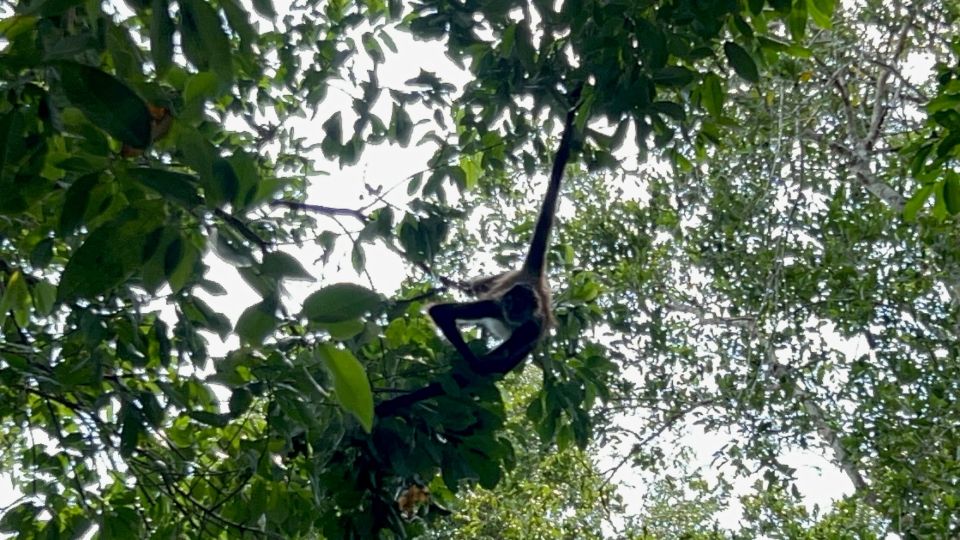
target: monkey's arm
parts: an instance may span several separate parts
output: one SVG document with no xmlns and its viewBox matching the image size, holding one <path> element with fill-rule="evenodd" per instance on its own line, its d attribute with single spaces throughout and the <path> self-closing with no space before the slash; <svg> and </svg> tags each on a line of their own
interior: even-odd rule
<svg viewBox="0 0 960 540">
<path fill-rule="evenodd" d="M 517 367 L 535 346 L 540 334 L 540 327 L 535 321 L 530 321 L 517 328 L 509 338 L 492 351 L 470 364 L 473 371 L 479 375 L 503 375 Z M 409 393 L 397 396 L 379 403 L 376 407 L 376 415 L 381 417 L 394 416 L 419 402 L 443 395 L 445 391 L 440 382 L 434 382 Z M 470 378 L 461 374 L 453 374 L 453 380 L 462 388 L 469 384 Z M 465 306 L 460 304 L 439 304 L 449 306 L 460 307 Z"/>
<path fill-rule="evenodd" d="M 477 365 L 471 366 L 475 372 L 482 375 L 505 374 L 517 367 L 534 349 L 539 339 L 541 332 L 541 326 L 536 321 L 531 319 L 514 330 L 510 337 L 480 359 Z"/>
<path fill-rule="evenodd" d="M 466 344 L 455 321 L 477 321 L 487 318 L 502 318 L 502 311 L 498 303 L 492 300 L 483 300 L 474 302 L 458 303 L 446 303 L 433 305 L 429 308 L 428 313 L 447 339 L 473 369 L 477 366 L 478 359 Z"/>
</svg>

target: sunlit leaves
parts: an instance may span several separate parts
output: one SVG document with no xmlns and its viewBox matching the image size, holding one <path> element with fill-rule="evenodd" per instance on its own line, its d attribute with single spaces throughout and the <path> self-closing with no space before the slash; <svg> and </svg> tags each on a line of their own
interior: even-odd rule
<svg viewBox="0 0 960 540">
<path fill-rule="evenodd" d="M 366 372 L 362 365 L 353 354 L 346 350 L 329 345 L 320 345 L 317 352 L 323 360 L 332 377 L 337 400 L 345 410 L 353 415 L 358 420 L 365 431 L 370 432 L 373 424 L 373 398 Z"/>
<path fill-rule="evenodd" d="M 150 142 L 150 126 L 151 118 L 145 103 L 136 93 L 118 79 L 96 68 L 71 62 L 59 62 L 56 66 L 63 92 L 68 101 L 83 112 L 96 125 L 111 135 L 134 148 L 146 148 Z"/>
</svg>

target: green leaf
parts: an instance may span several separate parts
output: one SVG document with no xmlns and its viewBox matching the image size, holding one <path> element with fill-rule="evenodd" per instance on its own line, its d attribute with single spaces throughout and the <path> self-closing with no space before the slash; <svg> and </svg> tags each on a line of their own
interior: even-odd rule
<svg viewBox="0 0 960 540">
<path fill-rule="evenodd" d="M 245 309 L 239 318 L 236 327 L 236 331 L 242 342 L 256 346 L 261 345 L 266 338 L 271 335 L 278 323 L 275 313 L 276 303 L 271 300 L 266 300 Z"/>
<path fill-rule="evenodd" d="M 59 233 L 64 236 L 72 234 L 81 223 L 86 212 L 91 192 L 100 181 L 101 173 L 95 172 L 79 178 L 72 183 L 65 194 L 59 224 Z"/>
<path fill-rule="evenodd" d="M 694 77 L 694 72 L 687 68 L 680 66 L 668 66 L 663 68 L 653 71 L 652 79 L 657 84 L 670 87 L 683 87 L 693 81 Z"/>
<path fill-rule="evenodd" d="M 227 415 L 210 412 L 202 410 L 192 410 L 187 412 L 188 416 L 201 423 L 215 427 L 223 428 L 229 424 L 229 416 Z"/>
<path fill-rule="evenodd" d="M 333 339 L 339 341 L 346 341 L 360 334 L 365 329 L 365 325 L 361 320 L 353 319 L 353 320 L 331 323 L 320 324 L 319 326 L 328 332 Z"/>
<path fill-rule="evenodd" d="M 188 301 L 181 304 L 185 314 L 189 320 L 200 327 L 217 333 L 221 339 L 226 339 L 232 328 L 230 321 L 226 316 L 213 310 L 212 308 L 200 299 L 192 296 Z"/>
<path fill-rule="evenodd" d="M 808 5 L 812 6 L 821 13 L 827 15 L 832 15 L 835 10 L 836 0 L 812 0 Z"/>
<path fill-rule="evenodd" d="M 387 31 L 379 31 L 378 36 L 392 53 L 397 53 L 399 49 Z"/>
<path fill-rule="evenodd" d="M 46 316 L 51 314 L 56 303 L 57 287 L 46 281 L 41 281 L 33 286 L 33 296 L 34 304 L 38 314 L 42 316 Z"/>
<path fill-rule="evenodd" d="M 238 183 L 237 193 L 233 201 L 233 205 L 238 209 L 242 210 L 255 202 L 262 185 L 258 163 L 256 158 L 252 155 L 243 151 L 237 151 L 227 159 L 231 166 L 236 176 Z"/>
<path fill-rule="evenodd" d="M 189 28 L 196 36 L 196 40 L 202 48 L 204 58 L 212 69 L 220 78 L 222 83 L 233 83 L 233 62 L 232 49 L 229 37 L 224 30 L 218 12 L 203 0 L 181 0 L 180 4 L 184 29 Z M 206 67 L 197 65 L 198 69 L 204 71 Z"/>
<path fill-rule="evenodd" d="M 486 489 L 494 489 L 500 480 L 502 475 L 499 461 L 477 449 L 468 448 L 461 453 L 464 460 L 472 470 L 476 473 L 480 485 Z"/>
<path fill-rule="evenodd" d="M 343 137 L 342 128 L 342 114 L 338 111 L 322 124 L 321 128 L 324 132 L 325 136 L 321 144 L 321 150 L 326 158 L 331 159 L 338 156 L 343 145 L 342 141 Z"/>
<path fill-rule="evenodd" d="M 157 74 L 163 76 L 172 65 L 174 49 L 173 40 L 175 27 L 169 13 L 169 5 L 167 0 L 152 0 L 150 22 L 150 50 Z"/>
<path fill-rule="evenodd" d="M 255 10 L 261 15 L 269 19 L 275 19 L 277 15 L 272 3 L 272 0 L 253 0 L 252 4 Z"/>
<path fill-rule="evenodd" d="M 323 344 L 318 347 L 318 352 L 332 376 L 336 397 L 341 406 L 348 412 L 355 416 L 367 433 L 372 430 L 374 410 L 372 392 L 364 367 L 351 352 L 327 344 Z"/>
<path fill-rule="evenodd" d="M 943 197 L 946 208 L 950 215 L 955 215 L 960 212 L 960 176 L 952 172 L 948 172 L 943 184 Z"/>
<path fill-rule="evenodd" d="M 200 205 L 202 201 L 198 193 L 198 180 L 195 176 L 165 170 L 142 167 L 127 169 L 127 176 L 172 201 L 180 203 L 190 208 Z"/>
<path fill-rule="evenodd" d="M 44 238 L 36 244 L 30 252 L 30 264 L 35 268 L 44 268 L 48 266 L 52 260 L 54 241 L 52 238 Z"/>
<path fill-rule="evenodd" d="M 685 109 L 679 104 L 669 101 L 656 101 L 650 105 L 650 109 L 658 112 L 676 121 L 680 122 L 685 119 Z"/>
<path fill-rule="evenodd" d="M 213 180 L 211 198 L 216 201 L 218 206 L 231 202 L 236 198 L 239 191 L 239 179 L 231 164 L 227 159 L 220 157 L 216 157 L 212 164 L 212 175 Z"/>
<path fill-rule="evenodd" d="M 788 17 L 788 25 L 792 39 L 798 42 L 803 40 L 805 32 L 807 20 L 807 0 L 795 0 L 793 7 Z"/>
<path fill-rule="evenodd" d="M 755 84 L 759 82 L 759 74 L 757 66 L 755 62 L 748 52 L 741 46 L 733 42 L 727 41 L 724 45 L 724 52 L 726 57 L 737 74 L 744 79 Z"/>
<path fill-rule="evenodd" d="M 185 86 L 183 95 L 184 105 L 184 110 L 181 114 L 181 118 L 188 118 L 192 117 L 201 118 L 203 114 L 206 102 L 218 96 L 219 82 L 215 74 L 207 71 L 203 71 L 192 75 L 187 80 Z"/>
<path fill-rule="evenodd" d="M 118 79 L 96 68 L 71 62 L 57 62 L 55 67 L 59 75 L 64 95 L 71 104 L 83 112 L 89 120 L 112 136 L 134 148 L 143 149 L 149 145 L 151 119 L 147 106 L 137 94 Z"/>
<path fill-rule="evenodd" d="M 21 272 L 18 270 L 12 273 L 7 281 L 3 296 L 0 299 L 0 328 L 2 328 L 8 313 L 12 311 L 14 315 L 14 319 L 20 327 L 24 327 L 28 324 L 29 314 L 31 303 L 30 293 L 25 280 Z"/>
<path fill-rule="evenodd" d="M 253 394 L 248 388 L 236 388 L 233 391 L 229 400 L 229 410 L 232 416 L 236 417 L 246 412 L 249 408 L 253 401 Z"/>
<path fill-rule="evenodd" d="M 304 302 L 302 313 L 310 321 L 322 323 L 332 323 L 346 321 L 358 318 L 364 314 L 377 308 L 382 302 L 381 295 L 362 286 L 350 283 L 338 283 L 323 288 L 307 297 Z"/>
<path fill-rule="evenodd" d="M 312 281 L 316 281 L 304 268 L 299 261 L 292 256 L 282 251 L 275 251 L 266 254 L 263 258 L 260 269 L 263 274 L 278 279 L 290 279 Z"/>
<path fill-rule="evenodd" d="M 200 251 L 190 242 L 177 235 L 174 241 L 170 243 L 164 254 L 164 274 L 171 289 L 175 293 L 180 292 L 195 276 L 196 263 L 200 258 Z"/>
<path fill-rule="evenodd" d="M 366 269 L 366 256 L 365 251 L 361 242 L 357 241 L 353 245 L 351 252 L 351 263 L 354 270 L 357 274 L 361 274 Z"/>
<path fill-rule="evenodd" d="M 0 531 L 7 533 L 17 533 L 22 534 L 27 530 L 29 530 L 36 517 L 44 508 L 36 505 L 31 502 L 25 502 L 23 503 L 6 507 L 0 520 Z"/>
<path fill-rule="evenodd" d="M 371 32 L 365 32 L 362 36 L 361 40 L 365 50 L 375 64 L 383 63 L 385 59 L 382 48 L 379 43 Z"/>
<path fill-rule="evenodd" d="M 388 0 L 388 9 L 391 20 L 396 20 L 402 15 L 403 11 L 403 4 L 402 0 Z"/>
<path fill-rule="evenodd" d="M 220 0 L 218 3 L 226 16 L 229 27 L 234 31 L 239 38 L 243 54 L 251 54 L 251 47 L 258 37 L 258 33 L 251 23 L 249 13 L 241 4 L 240 0 Z"/>
<path fill-rule="evenodd" d="M 223 179 L 214 174 L 214 165 L 217 160 L 222 159 L 217 156 L 216 150 L 200 132 L 194 129 L 185 129 L 180 131 L 177 143 L 185 164 L 189 165 L 198 174 L 203 191 L 206 204 L 210 207 L 218 207 L 228 202 L 222 183 Z"/>
<path fill-rule="evenodd" d="M 410 116 L 400 104 L 394 103 L 392 111 L 391 122 L 388 133 L 391 139 L 397 141 L 401 146 L 406 147 L 409 143 L 412 137 L 413 123 Z"/>
<path fill-rule="evenodd" d="M 825 29 L 832 29 L 832 22 L 831 17 L 834 8 L 833 4 L 833 0 L 807 0 L 807 7 L 811 17 L 818 26 Z"/>
<path fill-rule="evenodd" d="M 710 115 L 716 118 L 720 118 L 722 114 L 723 105 L 725 98 L 725 92 L 719 76 L 709 72 L 704 78 L 701 84 L 701 103 Z"/>
<path fill-rule="evenodd" d="M 120 453 L 125 456 L 129 456 L 136 450 L 139 440 L 139 436 L 144 430 L 141 416 L 137 408 L 133 405 L 129 403 L 125 403 L 121 406 L 120 419 L 121 424 L 120 435 Z"/>
<path fill-rule="evenodd" d="M 66 264 L 58 290 L 58 301 L 61 302 L 79 297 L 88 299 L 107 292 L 119 285 L 139 268 L 143 261 L 145 242 L 148 233 L 156 229 L 163 221 L 162 208 L 146 207 L 136 210 L 130 210 L 120 217 L 105 224 L 93 231 Z"/>
</svg>

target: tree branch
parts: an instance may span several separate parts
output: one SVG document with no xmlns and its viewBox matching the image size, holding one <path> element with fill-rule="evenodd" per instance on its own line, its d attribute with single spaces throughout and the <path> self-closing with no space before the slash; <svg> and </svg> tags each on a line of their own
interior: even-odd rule
<svg viewBox="0 0 960 540">
<path fill-rule="evenodd" d="M 359 210 L 344 208 L 331 207 L 286 200 L 275 199 L 270 202 L 270 206 L 280 207 L 284 207 L 295 210 L 301 210 L 308 211 L 330 216 L 346 216 L 351 217 L 365 223 L 369 221 L 369 217 Z"/>
</svg>

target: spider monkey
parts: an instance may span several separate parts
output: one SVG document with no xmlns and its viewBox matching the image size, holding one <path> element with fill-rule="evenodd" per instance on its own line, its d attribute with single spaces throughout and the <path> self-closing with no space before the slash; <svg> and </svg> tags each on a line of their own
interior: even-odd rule
<svg viewBox="0 0 960 540">
<path fill-rule="evenodd" d="M 558 200 L 560 185 L 565 167 L 570 158 L 576 112 L 580 105 L 581 82 L 570 94 L 572 105 L 567 112 L 564 129 L 554 160 L 548 186 L 525 261 L 520 269 L 474 280 L 463 289 L 479 299 L 473 302 L 436 304 L 428 308 L 428 313 L 444 335 L 469 364 L 472 371 L 480 375 L 505 374 L 517 366 L 534 348 L 541 337 L 555 323 L 551 308 L 551 297 L 545 273 L 547 247 Z M 433 382 L 414 391 L 385 400 L 377 405 L 376 414 L 381 417 L 395 415 L 406 408 L 421 401 L 442 395 L 446 391 L 440 382 Z M 467 346 L 457 326 L 458 321 L 482 323 L 504 341 L 493 350 L 478 358 Z M 469 385 L 469 380 L 464 374 L 454 373 L 453 378 L 460 387 Z"/>
<path fill-rule="evenodd" d="M 546 256 L 550 234 L 557 208 L 558 198 L 563 173 L 571 153 L 575 117 L 579 104 L 580 84 L 570 95 L 573 105 L 567 111 L 563 133 L 554 159 L 549 182 L 535 227 L 533 237 L 523 264 L 519 269 L 477 279 L 469 283 L 466 291 L 478 299 L 472 302 L 435 304 L 428 309 L 429 314 L 439 329 L 475 372 L 482 374 L 505 373 L 514 367 L 531 352 L 539 340 L 555 322 L 551 307 L 551 293 L 546 277 Z M 479 358 L 468 348 L 457 325 L 458 321 L 479 323 L 486 327 L 497 337 L 504 340 L 498 347 Z"/>
</svg>

